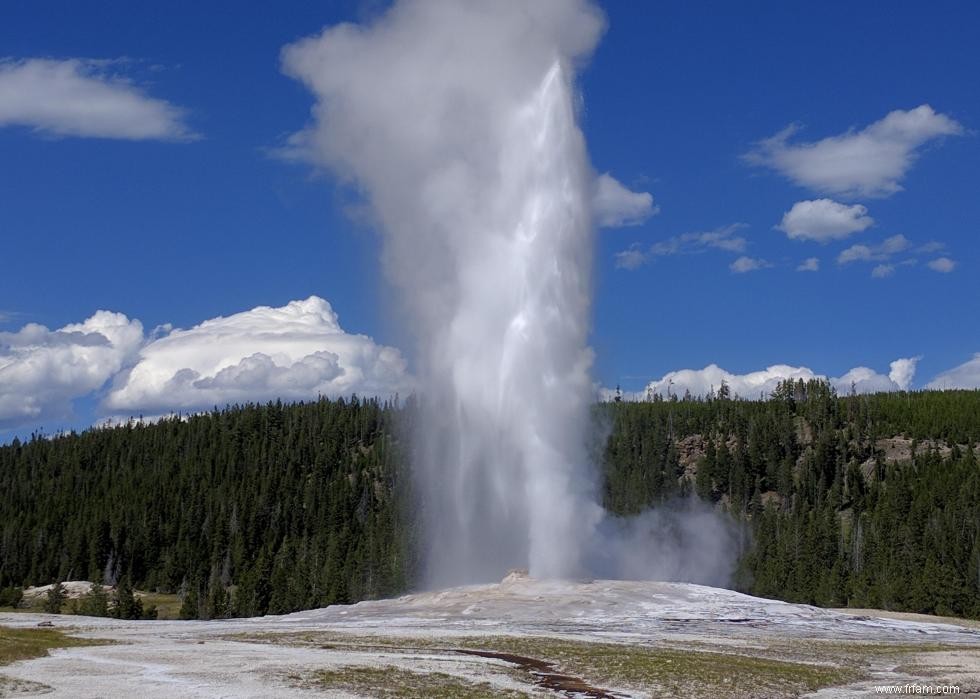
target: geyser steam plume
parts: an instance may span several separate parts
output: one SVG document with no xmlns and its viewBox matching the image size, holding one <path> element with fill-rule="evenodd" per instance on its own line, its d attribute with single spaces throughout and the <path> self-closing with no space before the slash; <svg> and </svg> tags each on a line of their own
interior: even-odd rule
<svg viewBox="0 0 980 699">
<path fill-rule="evenodd" d="M 595 178 L 576 119 L 575 69 L 591 54 L 605 26 L 602 14 L 586 0 L 410 0 L 399 2 L 368 26 L 338 25 L 283 49 L 284 71 L 304 82 L 317 96 L 312 126 L 292 137 L 289 145 L 362 188 L 384 237 L 384 270 L 404 301 L 407 319 L 416 336 L 424 416 L 419 437 L 424 445 L 413 468 L 424 505 L 428 584 L 439 585 L 499 579 L 509 567 L 528 567 L 535 577 L 567 577 L 589 574 L 603 513 L 595 499 L 595 476 L 586 451 L 591 355 L 586 343 L 589 324 Z"/>
</svg>

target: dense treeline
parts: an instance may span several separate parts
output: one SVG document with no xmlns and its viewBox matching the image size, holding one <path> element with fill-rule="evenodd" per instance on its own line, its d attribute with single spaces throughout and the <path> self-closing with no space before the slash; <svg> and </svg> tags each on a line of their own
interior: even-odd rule
<svg viewBox="0 0 980 699">
<path fill-rule="evenodd" d="M 187 418 L 124 426 L 0 447 L 0 599 L 16 599 L 16 588 L 80 578 L 182 595 L 185 618 L 276 613 L 394 594 L 412 585 L 414 526 L 405 465 L 408 446 L 394 425 L 409 407 L 355 399 L 291 405 L 250 405 Z M 767 401 L 740 401 L 723 389 L 710 399 L 607 403 L 595 407 L 596 420 L 610 430 L 602 455 L 604 506 L 625 515 L 677 496 L 701 497 L 728 511 L 752 536 L 738 567 L 736 586 L 754 594 L 825 605 L 869 606 L 980 617 L 980 468 L 970 444 L 980 443 L 980 391 L 949 391 L 837 397 L 824 382 L 787 382 Z M 908 437 L 906 457 L 887 451 L 898 434 Z"/>
<path fill-rule="evenodd" d="M 605 506 L 629 514 L 680 493 L 693 493 L 728 510 L 752 535 L 752 543 L 740 562 L 735 586 L 752 594 L 827 606 L 873 607 L 919 612 L 980 617 L 980 468 L 974 450 L 980 440 L 980 391 L 927 392 L 837 397 L 825 382 L 784 383 L 770 400 L 746 402 L 723 397 L 705 401 L 677 400 L 609 404 L 599 407 L 614 424 L 605 455 Z M 897 444 L 906 454 L 886 453 Z"/>
<path fill-rule="evenodd" d="M 104 429 L 51 439 L 38 438 L 0 448 L 0 589 L 72 579 L 98 580 L 110 584 L 126 579 L 139 589 L 181 593 L 184 602 L 182 616 L 202 618 L 284 612 L 394 593 L 405 589 L 410 573 L 407 526 L 398 520 L 403 509 L 395 499 L 400 459 L 393 426 L 394 406 L 357 398 L 286 406 L 279 403 L 238 407 L 206 415 Z"/>
</svg>

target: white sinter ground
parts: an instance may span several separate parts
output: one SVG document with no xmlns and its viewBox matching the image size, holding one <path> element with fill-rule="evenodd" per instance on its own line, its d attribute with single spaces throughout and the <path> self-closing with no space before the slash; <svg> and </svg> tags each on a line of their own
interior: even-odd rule
<svg viewBox="0 0 980 699">
<path fill-rule="evenodd" d="M 791 649 L 794 661 L 828 664 L 823 654 L 808 659 L 808 648 L 903 648 L 903 654 L 878 656 L 870 651 L 861 675 L 838 687 L 824 689 L 814 696 L 866 696 L 876 684 L 957 683 L 966 688 L 980 686 L 980 627 L 859 615 L 756 598 L 725 590 L 682 583 L 611 581 L 540 581 L 513 574 L 498 584 L 476 585 L 273 617 L 205 622 L 156 621 L 144 622 L 31 614 L 0 614 L 0 626 L 34 627 L 43 619 L 83 637 L 114 639 L 118 644 L 53 650 L 51 656 L 0 667 L 0 677 L 46 685 L 46 697 L 313 697 L 315 690 L 296 681 L 320 670 L 353 666 L 445 673 L 468 681 L 489 682 L 495 692 L 510 689 L 544 696 L 557 695 L 534 685 L 534 676 L 500 660 L 457 654 L 453 649 L 468 638 L 532 637 L 624 644 L 624 648 L 678 648 L 755 656 L 781 648 Z M 656 688 L 636 684 L 611 686 L 600 677 L 583 678 L 621 696 L 658 696 Z M 330 691 L 329 696 L 352 696 L 342 691 Z"/>
</svg>

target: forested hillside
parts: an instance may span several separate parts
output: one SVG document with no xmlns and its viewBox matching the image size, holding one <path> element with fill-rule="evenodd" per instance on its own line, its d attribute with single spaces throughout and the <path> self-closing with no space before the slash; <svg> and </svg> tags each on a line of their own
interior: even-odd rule
<svg viewBox="0 0 980 699">
<path fill-rule="evenodd" d="M 181 593 L 185 616 L 201 618 L 275 613 L 394 594 L 412 585 L 414 528 L 406 464 L 409 447 L 397 428 L 413 409 L 354 399 L 298 404 L 235 407 L 205 415 L 118 427 L 0 447 L 0 590 L 70 579 L 125 581 L 141 589 Z M 594 408 L 599 429 L 610 429 L 602 456 L 604 505 L 624 515 L 676 497 L 700 497 L 727 511 L 749 534 L 734 584 L 754 594 L 814 604 L 864 606 L 980 617 L 980 469 L 973 448 L 980 440 L 980 391 L 949 391 L 837 397 L 825 383 L 784 383 L 770 401 L 740 401 L 722 394 L 711 399 L 605 403 Z"/>
<path fill-rule="evenodd" d="M 407 526 L 399 524 L 398 479 L 404 474 L 392 425 L 395 409 L 388 405 L 354 399 L 291 405 L 248 406 L 185 419 L 167 419 L 155 424 L 89 430 L 80 435 L 30 441 L 0 448 L 0 588 L 73 579 L 115 581 L 125 577 L 140 589 L 182 593 L 186 616 L 204 617 L 277 613 L 393 594 L 405 589 L 409 581 Z"/>
<path fill-rule="evenodd" d="M 975 451 L 980 440 L 980 391 L 928 392 L 837 397 L 825 383 L 784 383 L 770 401 L 743 401 L 720 398 L 704 401 L 681 400 L 607 404 L 598 408 L 611 416 L 613 427 L 605 455 L 605 506 L 617 512 L 632 513 L 677 494 L 693 493 L 730 511 L 753 536 L 741 560 L 735 583 L 738 588 L 757 595 L 826 606 L 854 606 L 980 617 L 980 469 Z"/>
</svg>

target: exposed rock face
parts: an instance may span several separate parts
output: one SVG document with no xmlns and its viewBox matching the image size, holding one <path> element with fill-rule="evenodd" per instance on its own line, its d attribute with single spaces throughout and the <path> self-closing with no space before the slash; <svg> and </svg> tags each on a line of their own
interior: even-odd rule
<svg viewBox="0 0 980 699">
<path fill-rule="evenodd" d="M 875 447 L 876 454 L 880 454 L 884 463 L 889 464 L 907 463 L 913 461 L 913 448 L 915 456 L 922 456 L 934 450 L 938 452 L 939 456 L 944 460 L 950 458 L 952 454 L 952 448 L 943 440 L 924 440 L 918 441 L 899 435 L 893 437 L 876 440 Z M 872 456 L 862 464 L 862 472 L 866 479 L 870 480 L 875 478 L 875 469 L 876 457 Z M 961 454 L 971 447 L 966 444 L 959 444 L 958 447 Z M 975 453 L 980 457 L 980 444 L 973 447 Z"/>
<path fill-rule="evenodd" d="M 705 456 L 706 448 L 705 441 L 701 434 L 693 434 L 679 440 L 676 444 L 678 452 L 679 463 L 685 468 L 685 477 L 693 478 L 696 473 L 698 461 Z"/>
</svg>

